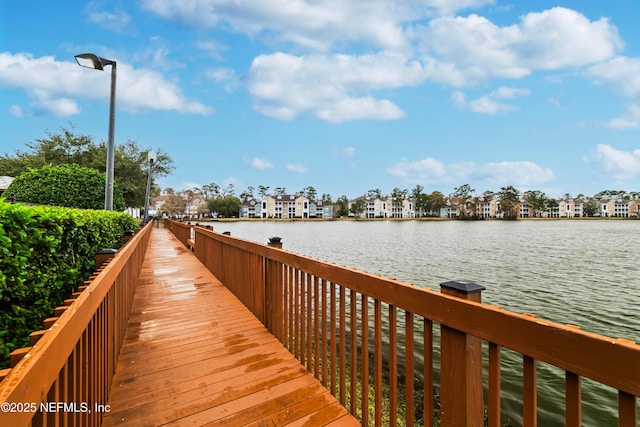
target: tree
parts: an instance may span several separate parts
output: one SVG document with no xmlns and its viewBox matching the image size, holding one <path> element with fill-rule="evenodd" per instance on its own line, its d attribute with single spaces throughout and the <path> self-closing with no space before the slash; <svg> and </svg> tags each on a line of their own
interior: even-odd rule
<svg viewBox="0 0 640 427">
<path fill-rule="evenodd" d="M 235 192 L 235 187 L 233 183 L 229 183 L 226 188 L 220 190 L 220 196 L 223 197 L 230 196 L 234 196 Z"/>
<path fill-rule="evenodd" d="M 220 186 L 214 182 L 209 183 L 202 186 L 203 194 L 205 199 L 214 198 L 220 196 Z"/>
<path fill-rule="evenodd" d="M 465 184 L 461 186 L 454 189 L 453 197 L 458 198 L 459 200 L 459 204 L 460 216 L 463 218 L 468 218 L 475 217 L 476 215 L 475 190 L 469 184 Z"/>
<path fill-rule="evenodd" d="M 224 217 L 237 217 L 239 214 L 241 202 L 238 198 L 232 195 L 226 195 L 228 196 L 219 197 L 215 199 L 208 200 L 208 206 L 211 211 L 216 213 Z"/>
<path fill-rule="evenodd" d="M 420 185 L 416 185 L 411 191 L 412 197 L 414 201 L 415 205 L 416 215 L 418 216 L 422 216 L 422 213 L 426 211 L 424 208 L 428 199 L 423 193 L 424 187 Z"/>
<path fill-rule="evenodd" d="M 381 198 L 381 190 L 376 188 L 377 189 L 372 189 L 367 192 L 367 196 L 371 198 Z"/>
<path fill-rule="evenodd" d="M 520 204 L 519 200 L 520 194 L 518 190 L 512 186 L 508 186 L 506 187 L 502 187 L 500 191 L 496 195 L 498 199 L 499 207 L 500 210 L 503 214 L 503 218 L 508 219 L 516 219 L 518 215 L 519 205 Z"/>
<path fill-rule="evenodd" d="M 286 195 L 286 189 L 283 187 L 276 187 L 274 190 L 274 194 L 277 195 Z"/>
<path fill-rule="evenodd" d="M 447 207 L 447 199 L 444 194 L 438 191 L 433 191 L 429 196 L 429 212 L 430 212 L 438 216 L 441 209 Z"/>
<path fill-rule="evenodd" d="M 326 204 L 332 204 L 332 198 L 330 194 L 328 193 L 323 193 L 321 197 L 322 202 Z"/>
<path fill-rule="evenodd" d="M 592 217 L 597 213 L 598 209 L 596 200 L 592 198 L 585 202 L 583 206 L 583 210 L 584 216 Z"/>
<path fill-rule="evenodd" d="M 419 194 L 415 199 L 415 206 L 417 214 L 421 217 L 426 215 L 430 213 L 432 209 L 431 208 L 431 203 L 430 196 L 426 194 Z"/>
<path fill-rule="evenodd" d="M 266 198 L 267 194 L 268 196 L 269 186 L 259 185 L 258 188 L 258 194 L 261 198 L 262 199 Z"/>
<path fill-rule="evenodd" d="M 309 186 L 304 188 L 299 192 L 299 195 L 303 196 L 309 199 L 310 200 L 315 200 L 317 196 L 317 192 L 315 188 L 313 186 Z"/>
<path fill-rule="evenodd" d="M 545 193 L 537 190 L 531 190 L 526 192 L 525 192 L 524 196 L 527 204 L 530 210 L 533 211 L 533 215 L 536 217 L 540 216 L 546 208 L 548 198 Z"/>
<path fill-rule="evenodd" d="M 249 186 L 244 192 L 239 195 L 239 197 L 242 203 L 245 203 L 252 199 L 254 199 L 254 190 L 255 190 L 253 186 Z"/>
<path fill-rule="evenodd" d="M 349 212 L 349 204 L 348 199 L 346 195 L 343 195 L 338 198 L 335 204 L 336 208 L 335 210 L 336 212 L 336 216 L 339 217 L 343 217 L 348 216 Z"/>
<path fill-rule="evenodd" d="M 553 215 L 553 211 L 560 206 L 556 199 L 550 198 L 548 198 L 546 202 L 546 207 L 551 215 L 552 213 Z"/>
<path fill-rule="evenodd" d="M 26 150 L 0 156 L 0 170 L 4 174 L 16 177 L 25 172 L 31 168 L 38 169 L 44 166 L 53 166 L 67 164 L 75 164 L 105 173 L 106 167 L 107 148 L 105 142 L 97 143 L 90 136 L 79 134 L 72 128 L 62 128 L 56 133 L 47 131 L 46 136 L 28 144 Z M 116 145 L 114 155 L 114 181 L 121 189 L 126 206 L 135 207 L 140 207 L 144 205 L 148 168 L 147 154 L 150 150 L 141 149 L 135 142 L 129 140 L 125 143 Z M 152 180 L 168 175 L 173 169 L 173 162 L 170 157 L 159 150 L 154 150 L 157 154 L 157 158 L 152 167 Z"/>
<path fill-rule="evenodd" d="M 202 212 L 200 204 L 202 203 L 198 203 L 194 208 L 194 203 L 202 200 L 202 194 L 197 187 L 191 190 L 184 190 L 179 194 L 186 200 L 186 206 L 185 210 L 189 218 L 193 215 L 199 216 Z"/>
<path fill-rule="evenodd" d="M 397 218 L 398 217 L 402 217 L 403 207 L 404 201 L 406 198 L 409 190 L 397 188 L 396 186 L 393 190 L 391 195 L 392 199 L 392 216 Z"/>
<path fill-rule="evenodd" d="M 364 199 L 363 197 L 359 197 L 351 203 L 350 209 L 354 216 L 357 218 L 364 212 L 367 206 L 367 204 Z"/>
<path fill-rule="evenodd" d="M 47 205 L 52 204 L 57 206 L 72 207 L 87 209 L 104 209 L 105 193 L 105 174 L 94 169 L 81 167 L 75 164 L 68 164 L 55 166 L 45 166 L 39 169 L 32 169 L 19 175 L 15 179 L 6 190 L 6 194 L 13 194 L 16 199 L 22 202 Z M 123 211 L 125 207 L 123 195 L 117 184 L 114 184 L 113 207 L 114 211 Z"/>
<path fill-rule="evenodd" d="M 183 214 L 186 209 L 186 200 L 182 197 L 175 194 L 170 194 L 167 198 L 160 209 L 162 213 L 165 213 L 171 217 Z"/>
</svg>

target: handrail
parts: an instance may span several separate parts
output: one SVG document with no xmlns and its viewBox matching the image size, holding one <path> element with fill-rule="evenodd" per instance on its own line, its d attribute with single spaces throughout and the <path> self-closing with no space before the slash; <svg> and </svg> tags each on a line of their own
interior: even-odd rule
<svg viewBox="0 0 640 427">
<path fill-rule="evenodd" d="M 149 223 L 120 249 L 113 258 L 85 288 L 0 383 L 0 401 L 5 405 L 0 413 L 0 425 L 14 426 L 25 425 L 99 425 L 104 412 L 108 411 L 107 399 L 125 332 L 138 277 L 153 225 Z"/>
<path fill-rule="evenodd" d="M 268 328 L 272 333 L 346 404 L 348 395 L 352 413 L 359 413 L 364 426 L 368 423 L 369 410 L 375 413 L 377 426 L 381 421 L 379 413 L 382 346 L 389 342 L 389 376 L 392 384 L 397 373 L 393 362 L 403 347 L 406 352 L 406 365 L 413 366 L 414 324 L 424 325 L 424 386 L 425 425 L 430 425 L 433 349 L 432 323 L 440 324 L 442 329 L 441 358 L 441 401 L 443 418 L 455 412 L 468 412 L 470 405 L 481 411 L 458 420 L 465 425 L 481 425 L 483 416 L 482 378 L 479 390 L 466 390 L 467 397 L 448 397 L 447 393 L 460 393 L 444 376 L 451 363 L 459 363 L 458 372 L 473 364 L 481 365 L 479 370 L 470 369 L 468 376 L 482 375 L 481 359 L 468 361 L 469 348 L 488 342 L 489 389 L 488 396 L 489 425 L 500 426 L 500 348 L 508 348 L 523 356 L 523 418 L 526 425 L 536 425 L 536 360 L 564 369 L 566 373 L 566 425 L 581 425 L 581 378 L 585 377 L 619 390 L 619 426 L 637 426 L 637 398 L 640 394 L 640 346 L 628 340 L 614 339 L 583 331 L 573 326 L 567 326 L 487 305 L 404 283 L 214 232 L 197 226 L 193 228 L 194 253 Z M 369 369 L 374 375 L 374 409 L 369 408 Z M 380 326 L 383 308 L 389 311 L 390 331 L 383 331 Z M 407 386 L 407 418 L 413 414 L 413 390 Z M 401 311 L 405 314 L 404 333 L 396 334 L 396 319 Z M 360 383 L 360 407 L 354 403 L 356 392 L 354 383 Z M 406 368 L 406 384 L 413 384 L 413 369 Z M 352 389 L 346 390 L 345 377 L 349 377 Z M 471 378 L 466 387 L 472 389 L 475 379 Z M 186 234 L 185 226 L 178 226 L 181 233 Z M 362 354 L 350 350 L 358 346 Z M 405 336 L 403 344 L 398 335 Z"/>
</svg>

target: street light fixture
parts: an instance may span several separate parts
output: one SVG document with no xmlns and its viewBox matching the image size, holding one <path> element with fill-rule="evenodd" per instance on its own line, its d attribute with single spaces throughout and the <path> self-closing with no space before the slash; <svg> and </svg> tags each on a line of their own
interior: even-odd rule
<svg viewBox="0 0 640 427">
<path fill-rule="evenodd" d="M 106 169 L 105 196 L 105 210 L 113 211 L 113 191 L 114 169 L 114 137 L 115 115 L 116 61 L 105 59 L 90 53 L 87 53 L 74 56 L 79 66 L 100 70 L 104 70 L 104 66 L 111 65 L 111 80 L 110 103 L 109 128 Z"/>
<path fill-rule="evenodd" d="M 156 159 L 156 155 L 153 151 L 149 151 L 147 157 L 149 162 L 148 177 L 146 191 L 145 199 L 144 216 L 144 223 L 146 224 L 149 220 L 149 213 L 148 215 L 149 205 L 150 190 L 151 178 L 152 166 Z"/>
</svg>

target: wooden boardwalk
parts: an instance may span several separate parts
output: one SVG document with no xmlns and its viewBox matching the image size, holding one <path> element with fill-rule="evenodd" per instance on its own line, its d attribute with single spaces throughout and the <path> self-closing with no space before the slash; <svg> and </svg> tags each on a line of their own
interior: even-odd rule
<svg viewBox="0 0 640 427">
<path fill-rule="evenodd" d="M 177 425 L 256 426 L 347 426 L 360 424 L 266 329 L 167 229 L 154 229 L 141 273 L 125 338 L 109 398 L 110 412 L 105 414 L 102 426 L 122 425 L 143 426 Z"/>
</svg>

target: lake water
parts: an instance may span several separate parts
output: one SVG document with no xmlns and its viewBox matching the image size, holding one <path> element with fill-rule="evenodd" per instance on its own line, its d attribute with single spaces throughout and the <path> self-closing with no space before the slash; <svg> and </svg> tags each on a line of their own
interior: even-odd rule
<svg viewBox="0 0 640 427">
<path fill-rule="evenodd" d="M 230 231 L 234 236 L 265 244 L 272 235 L 282 237 L 284 249 L 438 290 L 440 283 L 454 279 L 466 279 L 485 286 L 482 298 L 485 304 L 494 304 L 511 311 L 535 313 L 538 317 L 560 323 L 580 325 L 584 330 L 612 337 L 621 337 L 640 342 L 640 221 L 620 221 L 604 220 L 550 221 L 353 221 L 289 222 L 257 221 L 212 223 L 216 232 Z M 564 373 L 539 363 L 539 426 L 564 425 Z M 607 388 L 584 380 L 583 385 L 583 424 L 589 426 L 615 426 L 617 417 L 616 394 Z M 503 355 L 503 410 L 516 425 L 520 424 L 519 390 L 521 358 L 506 351 Z"/>
</svg>

